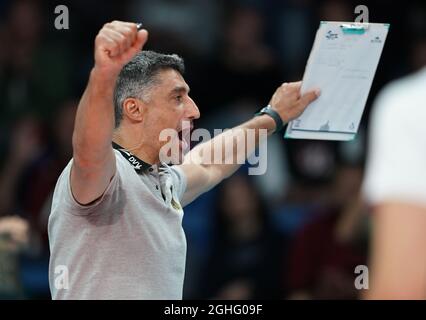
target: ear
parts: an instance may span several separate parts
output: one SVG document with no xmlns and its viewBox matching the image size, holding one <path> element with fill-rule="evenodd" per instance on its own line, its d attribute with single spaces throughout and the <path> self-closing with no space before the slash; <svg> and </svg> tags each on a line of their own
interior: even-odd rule
<svg viewBox="0 0 426 320">
<path fill-rule="evenodd" d="M 141 100 L 133 98 L 128 98 L 124 100 L 123 105 L 123 113 L 130 121 L 134 122 L 138 122 L 142 121 L 144 113 L 145 107 L 144 103 Z"/>
</svg>

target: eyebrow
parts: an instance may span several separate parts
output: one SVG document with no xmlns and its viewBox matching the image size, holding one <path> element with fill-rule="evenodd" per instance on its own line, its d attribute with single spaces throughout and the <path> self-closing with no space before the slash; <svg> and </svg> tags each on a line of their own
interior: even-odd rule
<svg viewBox="0 0 426 320">
<path fill-rule="evenodd" d="M 190 88 L 186 86 L 178 86 L 171 90 L 171 91 L 169 95 L 172 96 L 176 94 L 187 93 L 191 92 L 190 91 Z"/>
</svg>

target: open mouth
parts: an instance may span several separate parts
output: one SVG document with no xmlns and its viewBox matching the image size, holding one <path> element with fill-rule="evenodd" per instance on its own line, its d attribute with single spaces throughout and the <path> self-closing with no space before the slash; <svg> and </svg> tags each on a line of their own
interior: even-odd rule
<svg viewBox="0 0 426 320">
<path fill-rule="evenodd" d="M 183 139 L 183 132 L 182 128 L 179 132 L 178 130 L 178 137 L 181 142 Z"/>
<path fill-rule="evenodd" d="M 189 121 L 183 121 L 180 128 L 177 130 L 178 134 L 178 140 L 179 138 L 181 148 L 184 153 L 188 152 L 190 148 L 190 137 L 191 131 L 193 127 L 192 123 Z"/>
</svg>

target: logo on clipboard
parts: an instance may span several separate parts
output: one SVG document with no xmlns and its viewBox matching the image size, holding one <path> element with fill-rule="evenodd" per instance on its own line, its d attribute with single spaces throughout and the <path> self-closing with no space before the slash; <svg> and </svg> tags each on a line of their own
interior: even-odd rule
<svg viewBox="0 0 426 320">
<path fill-rule="evenodd" d="M 336 33 L 334 33 L 330 30 L 329 30 L 326 35 L 326 38 L 329 40 L 333 40 L 338 38 L 338 34 Z"/>
<path fill-rule="evenodd" d="M 374 37 L 371 41 L 371 43 L 382 43 L 382 41 L 379 36 Z"/>
</svg>

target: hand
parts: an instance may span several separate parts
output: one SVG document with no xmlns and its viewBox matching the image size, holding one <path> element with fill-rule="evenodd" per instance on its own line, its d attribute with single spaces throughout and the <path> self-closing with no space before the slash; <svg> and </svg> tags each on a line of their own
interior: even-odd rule
<svg viewBox="0 0 426 320">
<path fill-rule="evenodd" d="M 278 112 L 283 122 L 287 123 L 302 114 L 306 107 L 320 95 L 319 89 L 313 90 L 307 92 L 302 96 L 300 92 L 301 85 L 301 81 L 298 82 L 284 83 L 276 90 L 269 104 L 270 104 L 274 110 Z"/>
<path fill-rule="evenodd" d="M 114 21 L 104 25 L 98 34 L 95 40 L 95 68 L 110 75 L 116 76 L 121 71 L 122 67 L 130 61 L 142 48 L 146 42 L 148 37 L 148 32 L 143 29 L 138 32 L 136 23 L 131 23 L 119 21 Z"/>
</svg>

